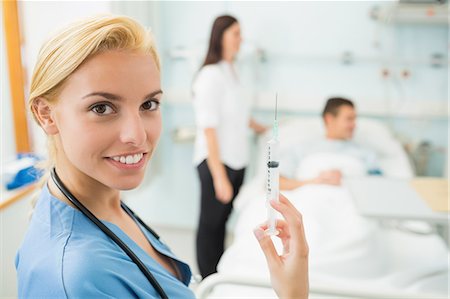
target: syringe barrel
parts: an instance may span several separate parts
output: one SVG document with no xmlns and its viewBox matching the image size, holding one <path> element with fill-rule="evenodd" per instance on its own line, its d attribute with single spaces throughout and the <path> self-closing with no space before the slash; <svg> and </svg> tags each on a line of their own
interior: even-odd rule
<svg viewBox="0 0 450 299">
<path fill-rule="evenodd" d="M 266 164 L 267 170 L 267 193 L 266 197 L 268 201 L 273 199 L 278 201 L 279 187 L 279 143 L 276 139 L 272 139 L 267 142 L 267 166 Z"/>
<path fill-rule="evenodd" d="M 270 200 L 278 201 L 279 195 L 279 143 L 277 139 L 272 139 L 267 142 L 267 166 L 266 164 L 267 172 L 266 192 L 266 196 L 267 216 L 268 228 L 266 232 L 270 235 L 274 235 L 278 234 L 276 227 L 276 212 L 270 204 Z"/>
</svg>

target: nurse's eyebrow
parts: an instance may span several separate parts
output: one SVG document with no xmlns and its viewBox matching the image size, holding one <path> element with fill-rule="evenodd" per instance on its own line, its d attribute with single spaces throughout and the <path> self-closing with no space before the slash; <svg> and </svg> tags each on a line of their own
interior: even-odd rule
<svg viewBox="0 0 450 299">
<path fill-rule="evenodd" d="M 83 99 L 94 96 L 100 96 L 110 100 L 117 101 L 121 100 L 122 98 L 121 96 L 106 92 L 92 92 L 82 97 L 82 99 Z"/>
<path fill-rule="evenodd" d="M 163 94 L 163 91 L 162 90 L 159 90 L 152 92 L 143 98 L 145 99 L 152 98 L 157 95 L 159 94 Z"/>
<path fill-rule="evenodd" d="M 82 99 L 84 99 L 93 96 L 100 96 L 105 98 L 109 100 L 115 101 L 119 101 L 123 99 L 121 96 L 114 94 L 106 92 L 92 92 L 82 97 Z M 152 92 L 144 97 L 144 99 L 152 98 L 153 97 L 159 94 L 163 94 L 162 90 L 158 90 L 153 92 Z"/>
</svg>

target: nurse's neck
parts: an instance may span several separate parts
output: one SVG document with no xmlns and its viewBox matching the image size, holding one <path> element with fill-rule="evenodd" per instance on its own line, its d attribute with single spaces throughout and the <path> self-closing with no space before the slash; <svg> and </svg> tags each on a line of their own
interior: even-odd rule
<svg viewBox="0 0 450 299">
<path fill-rule="evenodd" d="M 235 53 L 224 51 L 222 56 L 222 60 L 228 62 L 226 63 L 232 64 L 234 62 L 235 58 Z"/>
<path fill-rule="evenodd" d="M 120 204 L 120 194 L 119 190 L 113 189 L 100 183 L 96 180 L 79 171 L 79 170 L 69 166 L 70 167 L 56 167 L 57 173 L 60 179 L 69 191 L 90 211 L 98 218 L 104 220 L 108 221 L 116 215 L 120 215 L 123 211 Z M 48 185 L 50 193 L 57 198 L 76 209 L 77 209 L 58 188 L 52 179 L 50 179 Z"/>
</svg>

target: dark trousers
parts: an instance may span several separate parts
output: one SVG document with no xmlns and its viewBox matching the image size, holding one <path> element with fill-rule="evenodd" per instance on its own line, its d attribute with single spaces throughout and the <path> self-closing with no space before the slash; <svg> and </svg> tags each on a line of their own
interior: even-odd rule
<svg viewBox="0 0 450 299">
<path fill-rule="evenodd" d="M 201 188 L 201 208 L 196 240 L 197 250 L 197 260 L 200 272 L 203 278 L 218 271 L 215 269 L 224 251 L 224 243 L 226 222 L 232 210 L 232 203 L 238 192 L 243 182 L 245 168 L 239 170 L 235 170 L 225 166 L 228 177 L 233 187 L 233 198 L 228 204 L 224 204 L 216 199 L 212 176 L 207 164 L 205 159 L 197 168 L 200 180 Z"/>
</svg>

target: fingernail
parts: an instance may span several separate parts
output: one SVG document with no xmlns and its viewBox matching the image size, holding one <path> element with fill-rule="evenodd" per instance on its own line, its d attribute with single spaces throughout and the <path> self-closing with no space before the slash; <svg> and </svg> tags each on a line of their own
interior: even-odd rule
<svg viewBox="0 0 450 299">
<path fill-rule="evenodd" d="M 260 229 L 255 229 L 254 232 L 255 237 L 259 240 L 260 240 L 265 237 L 264 231 L 263 231 Z"/>
</svg>

